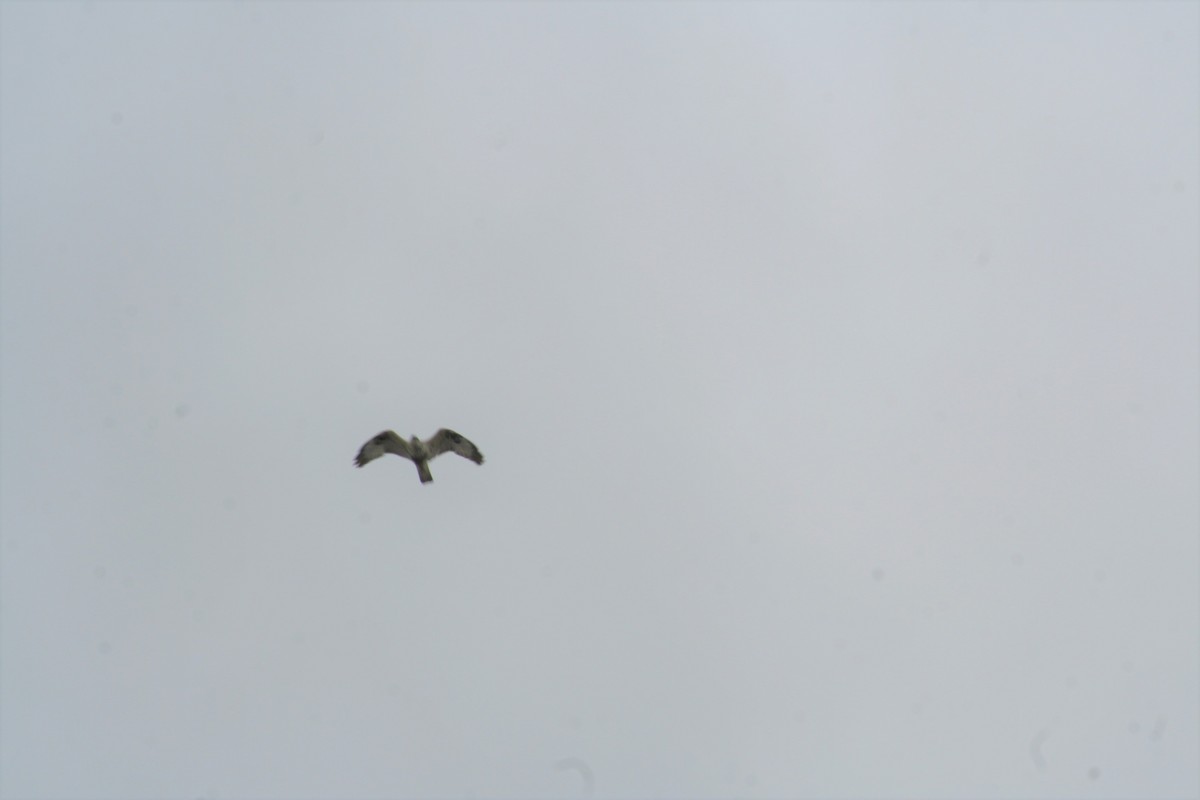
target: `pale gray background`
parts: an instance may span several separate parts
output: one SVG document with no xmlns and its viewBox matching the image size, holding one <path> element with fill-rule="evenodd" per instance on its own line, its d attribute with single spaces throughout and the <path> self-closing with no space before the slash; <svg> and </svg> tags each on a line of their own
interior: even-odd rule
<svg viewBox="0 0 1200 800">
<path fill-rule="evenodd" d="M 2 599 L 0 788 L 5 798 L 347 798 L 495 796 L 857 797 L 1195 797 L 1200 790 L 1198 526 L 1198 7 L 1195 3 L 533 4 L 97 4 L 5 4 L 2 9 Z M 445 424 L 474 439 L 489 458 L 483 467 L 445 456 L 424 488 L 411 465 L 393 457 L 355 471 L 356 448 L 384 427 L 425 436 Z"/>
</svg>

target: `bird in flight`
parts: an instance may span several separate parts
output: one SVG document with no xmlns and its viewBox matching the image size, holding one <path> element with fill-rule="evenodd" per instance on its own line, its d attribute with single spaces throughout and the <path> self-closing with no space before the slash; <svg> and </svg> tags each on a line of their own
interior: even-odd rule
<svg viewBox="0 0 1200 800">
<path fill-rule="evenodd" d="M 478 464 L 483 464 L 484 456 L 475 445 L 457 432 L 444 428 L 439 430 L 427 440 L 422 441 L 415 435 L 407 442 L 391 430 L 384 431 L 371 438 L 360 449 L 355 459 L 356 466 L 361 468 L 368 463 L 388 453 L 392 453 L 411 460 L 416 464 L 421 484 L 427 483 L 433 480 L 428 461 L 444 452 L 453 452 Z"/>
</svg>

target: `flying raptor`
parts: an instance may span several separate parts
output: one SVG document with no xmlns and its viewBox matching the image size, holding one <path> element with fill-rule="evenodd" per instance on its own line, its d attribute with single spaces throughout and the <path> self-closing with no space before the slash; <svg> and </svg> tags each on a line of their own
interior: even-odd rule
<svg viewBox="0 0 1200 800">
<path fill-rule="evenodd" d="M 411 460 L 416 464 L 421 483 L 427 483 L 433 480 L 428 461 L 444 452 L 453 452 L 478 464 L 483 464 L 484 456 L 473 443 L 454 431 L 442 428 L 427 440 L 422 441 L 415 435 L 407 442 L 391 430 L 383 431 L 366 442 L 360 449 L 355 459 L 356 467 L 361 467 L 387 453 L 392 453 Z"/>
</svg>

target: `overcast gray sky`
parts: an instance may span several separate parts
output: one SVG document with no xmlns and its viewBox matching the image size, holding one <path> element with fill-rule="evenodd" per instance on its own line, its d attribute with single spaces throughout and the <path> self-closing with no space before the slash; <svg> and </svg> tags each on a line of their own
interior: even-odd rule
<svg viewBox="0 0 1200 800">
<path fill-rule="evenodd" d="M 1200 6 L 1194 3 L 5 3 L 0 10 L 0 524 L 0 792 L 5 798 L 792 797 L 1196 797 L 1200 792 L 1200 324 Z M 446 455 L 423 487 L 412 465 L 393 456 L 354 470 L 357 447 L 381 429 L 427 436 L 443 425 L 461 431 L 488 456 L 483 467 Z"/>
</svg>

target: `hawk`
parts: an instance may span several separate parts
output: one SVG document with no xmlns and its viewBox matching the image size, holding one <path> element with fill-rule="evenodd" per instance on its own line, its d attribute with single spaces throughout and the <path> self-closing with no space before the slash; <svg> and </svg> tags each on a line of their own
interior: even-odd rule
<svg viewBox="0 0 1200 800">
<path fill-rule="evenodd" d="M 478 464 L 483 464 L 484 456 L 475 445 L 457 432 L 442 428 L 427 440 L 422 441 L 415 435 L 407 442 L 391 430 L 383 431 L 369 440 L 363 445 L 355 458 L 356 467 L 361 467 L 387 453 L 392 453 L 411 460 L 416 464 L 421 484 L 427 483 L 433 480 L 428 464 L 429 460 L 445 452 L 453 452 Z"/>
</svg>

